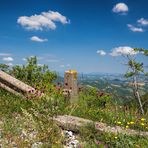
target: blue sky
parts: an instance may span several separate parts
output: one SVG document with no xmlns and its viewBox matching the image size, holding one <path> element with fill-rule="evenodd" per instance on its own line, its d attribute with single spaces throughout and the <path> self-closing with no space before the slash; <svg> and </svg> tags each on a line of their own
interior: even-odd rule
<svg viewBox="0 0 148 148">
<path fill-rule="evenodd" d="M 121 73 L 126 71 L 126 67 L 122 65 L 123 61 L 121 54 L 125 54 L 128 52 L 132 55 L 132 48 L 137 47 L 142 47 L 148 49 L 148 1 L 146 0 L 87 0 L 33 0 L 0 0 L 0 16 L 1 20 L 0 27 L 0 63 L 5 63 L 11 65 L 20 64 L 24 64 L 25 62 L 24 58 L 27 57 L 36 55 L 39 60 L 39 64 L 48 64 L 50 69 L 58 71 L 63 71 L 69 69 L 75 69 L 81 72 L 98 72 Z M 146 57 L 137 54 L 138 59 L 147 63 Z"/>
</svg>

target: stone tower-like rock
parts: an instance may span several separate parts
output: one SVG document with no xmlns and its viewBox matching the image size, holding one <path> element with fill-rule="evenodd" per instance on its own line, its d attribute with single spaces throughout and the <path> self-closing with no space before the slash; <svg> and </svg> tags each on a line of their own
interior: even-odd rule
<svg viewBox="0 0 148 148">
<path fill-rule="evenodd" d="M 76 97 L 78 95 L 78 91 L 77 76 L 77 71 L 75 70 L 67 70 L 69 71 L 65 71 L 64 80 L 64 89 L 68 90 L 70 94 L 70 97 Z"/>
</svg>

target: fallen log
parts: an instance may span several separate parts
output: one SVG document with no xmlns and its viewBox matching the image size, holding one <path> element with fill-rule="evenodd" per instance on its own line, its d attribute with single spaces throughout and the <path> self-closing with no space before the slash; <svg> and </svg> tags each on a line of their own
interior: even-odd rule
<svg viewBox="0 0 148 148">
<path fill-rule="evenodd" d="M 35 89 L 32 87 L 28 85 L 17 79 L 2 71 L 0 71 L 0 77 L 1 81 L 4 81 L 5 82 L 9 85 L 11 85 L 26 93 L 30 91 L 34 91 Z"/>
<path fill-rule="evenodd" d="M 40 91 L 37 90 L 21 81 L 15 78 L 4 72 L 0 70 L 0 88 L 4 89 L 9 92 L 15 95 L 20 96 L 24 98 L 42 97 L 45 96 L 47 97 L 47 95 L 46 95 Z"/>
<path fill-rule="evenodd" d="M 16 91 L 12 89 L 6 85 L 0 82 L 0 88 L 4 89 L 9 92 L 16 95 L 17 96 L 23 97 L 24 99 L 24 96 L 20 93 L 19 93 Z"/>
<path fill-rule="evenodd" d="M 62 128 L 66 130 L 70 130 L 76 132 L 80 131 L 81 128 L 88 125 L 88 124 L 92 124 L 95 125 L 96 130 L 103 132 L 111 133 L 116 134 L 120 134 L 129 135 L 133 135 L 148 136 L 148 132 L 138 131 L 130 129 L 126 129 L 122 127 L 118 126 L 112 127 L 107 125 L 107 124 L 100 122 L 95 122 L 91 120 L 85 119 L 78 117 L 66 115 L 62 116 L 59 116 L 52 118 L 57 124 L 58 125 Z"/>
</svg>

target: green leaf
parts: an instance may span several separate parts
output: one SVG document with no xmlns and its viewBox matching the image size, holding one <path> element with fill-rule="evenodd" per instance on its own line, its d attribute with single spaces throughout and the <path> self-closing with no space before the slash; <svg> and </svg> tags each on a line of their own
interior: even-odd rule
<svg viewBox="0 0 148 148">
<path fill-rule="evenodd" d="M 133 72 L 127 72 L 124 76 L 127 78 L 134 76 L 136 74 Z"/>
</svg>

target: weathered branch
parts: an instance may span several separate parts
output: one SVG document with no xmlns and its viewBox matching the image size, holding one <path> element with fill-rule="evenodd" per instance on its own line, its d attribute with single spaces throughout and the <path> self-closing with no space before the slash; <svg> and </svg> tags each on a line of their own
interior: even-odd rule
<svg viewBox="0 0 148 148">
<path fill-rule="evenodd" d="M 59 116 L 52 118 L 60 127 L 64 129 L 73 131 L 77 132 L 80 131 L 81 127 L 86 126 L 88 124 L 94 124 L 97 131 L 98 130 L 102 132 L 106 132 L 108 133 L 119 134 L 117 133 L 121 134 L 130 135 L 135 135 L 148 136 L 148 132 L 136 131 L 137 130 L 127 129 L 123 128 L 119 126 L 111 127 L 104 123 L 100 122 L 94 122 L 91 120 L 85 119 L 78 117 L 66 115 L 63 116 Z"/>
<path fill-rule="evenodd" d="M 24 97 L 21 93 L 19 93 L 16 91 L 12 89 L 4 84 L 0 82 L 0 87 L 15 95 L 18 96 L 25 98 Z"/>
<path fill-rule="evenodd" d="M 28 85 L 13 77 L 2 71 L 0 71 L 0 78 L 5 81 L 11 85 L 12 85 L 17 88 L 21 90 L 22 90 L 22 91 L 27 93 L 29 91 L 34 90 L 34 88 Z"/>
</svg>

